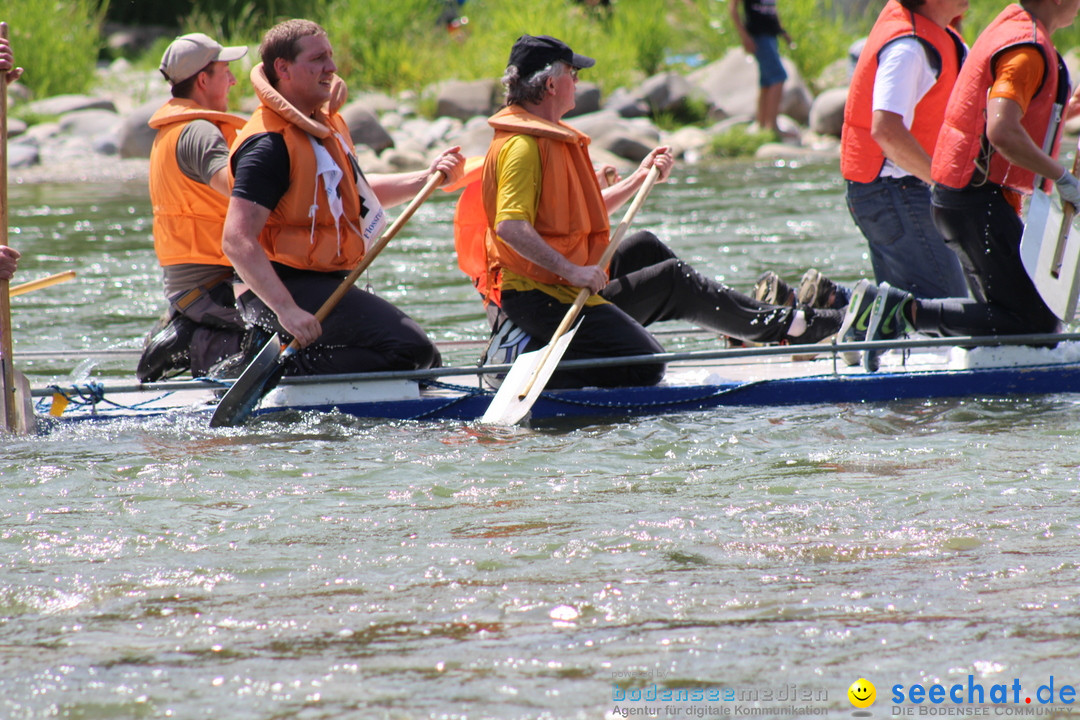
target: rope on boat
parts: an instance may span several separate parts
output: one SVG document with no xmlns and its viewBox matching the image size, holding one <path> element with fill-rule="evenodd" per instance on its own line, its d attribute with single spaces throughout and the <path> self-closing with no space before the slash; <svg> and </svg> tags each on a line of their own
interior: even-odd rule
<svg viewBox="0 0 1080 720">
<path fill-rule="evenodd" d="M 49 414 L 57 396 L 63 399 L 66 405 L 71 405 L 77 408 L 90 408 L 91 414 L 95 414 L 98 404 L 106 404 L 116 408 L 130 410 L 138 410 L 150 404 L 173 395 L 174 391 L 167 391 L 156 397 L 148 399 L 138 403 L 127 405 L 115 402 L 107 397 L 105 387 L 102 383 L 94 382 L 89 382 L 82 385 L 73 385 L 62 388 L 58 385 L 48 385 L 48 390 L 52 391 L 52 396 L 39 398 L 35 408 L 41 414 Z"/>
<path fill-rule="evenodd" d="M 486 392 L 478 387 L 463 386 L 455 384 L 434 380 L 422 382 L 423 386 L 433 387 L 461 393 L 458 397 L 452 398 L 437 407 L 410 417 L 409 420 L 423 420 L 441 413 L 447 409 L 468 399 L 476 396 L 486 394 Z"/>
</svg>

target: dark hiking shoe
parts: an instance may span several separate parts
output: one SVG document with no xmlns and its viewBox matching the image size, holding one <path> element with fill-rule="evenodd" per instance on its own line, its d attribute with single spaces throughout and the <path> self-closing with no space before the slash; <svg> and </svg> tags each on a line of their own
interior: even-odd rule
<svg viewBox="0 0 1080 720">
<path fill-rule="evenodd" d="M 246 329 L 239 352 L 217 362 L 208 369 L 206 376 L 214 380 L 238 378 L 267 343 L 274 334 L 260 326 L 252 326 Z"/>
<path fill-rule="evenodd" d="M 836 283 L 823 275 L 816 268 L 810 268 L 802 277 L 796 296 L 799 304 L 815 308 L 836 308 L 841 306 L 842 300 L 838 294 Z"/>
<path fill-rule="evenodd" d="M 787 283 L 774 272 L 770 270 L 764 272 L 758 279 L 754 287 L 753 296 L 758 301 L 773 305 L 786 306 L 794 306 L 796 301 L 796 293 Z"/>
<path fill-rule="evenodd" d="M 158 331 L 152 336 L 146 344 L 136 370 L 136 376 L 140 382 L 152 382 L 162 378 L 176 375 L 190 368 L 189 347 L 197 325 L 194 321 L 181 314 L 176 314 Z"/>
</svg>

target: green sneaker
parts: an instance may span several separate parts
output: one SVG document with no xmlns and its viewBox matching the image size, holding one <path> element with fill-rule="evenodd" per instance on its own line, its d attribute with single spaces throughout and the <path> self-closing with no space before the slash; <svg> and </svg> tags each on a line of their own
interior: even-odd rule
<svg viewBox="0 0 1080 720">
<path fill-rule="evenodd" d="M 886 282 L 882 282 L 877 289 L 866 331 L 866 339 L 871 341 L 893 339 L 907 334 L 910 326 L 907 320 L 905 308 L 914 299 L 911 294 L 891 286 Z M 869 372 L 876 372 L 880 365 L 881 349 L 864 352 L 863 359 L 864 369 Z"/>
<path fill-rule="evenodd" d="M 877 288 L 869 279 L 862 279 L 855 286 L 842 323 L 837 335 L 838 343 L 855 342 L 865 339 L 874 300 L 877 294 Z M 860 363 L 861 355 L 856 351 L 844 351 L 842 355 L 845 362 L 848 366 L 855 366 Z"/>
</svg>

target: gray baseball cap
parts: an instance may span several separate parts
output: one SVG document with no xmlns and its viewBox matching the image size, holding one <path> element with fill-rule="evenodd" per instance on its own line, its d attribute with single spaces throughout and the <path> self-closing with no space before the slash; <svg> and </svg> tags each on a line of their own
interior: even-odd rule
<svg viewBox="0 0 1080 720">
<path fill-rule="evenodd" d="M 172 86 L 190 78 L 212 62 L 219 61 L 230 62 L 239 59 L 247 54 L 248 48 L 242 46 L 224 47 L 207 35 L 200 33 L 191 33 L 177 38 L 169 45 L 164 54 L 159 69 Z"/>
</svg>

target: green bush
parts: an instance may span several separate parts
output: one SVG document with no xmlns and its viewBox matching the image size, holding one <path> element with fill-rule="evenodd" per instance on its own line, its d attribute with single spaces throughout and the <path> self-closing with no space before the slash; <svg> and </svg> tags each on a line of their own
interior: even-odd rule
<svg viewBox="0 0 1080 720">
<path fill-rule="evenodd" d="M 752 130 L 747 124 L 738 124 L 712 138 L 709 145 L 709 153 L 715 157 L 729 158 L 753 156 L 760 147 L 768 143 L 777 141 L 777 135 L 769 130 Z"/>
<path fill-rule="evenodd" d="M 102 43 L 100 29 L 109 0 L 39 0 L 9 3 L 5 3 L 2 20 L 8 22 L 11 41 L 17 64 L 25 69 L 21 82 L 31 89 L 37 98 L 61 94 L 86 92 L 94 83 L 96 62 Z"/>
</svg>

